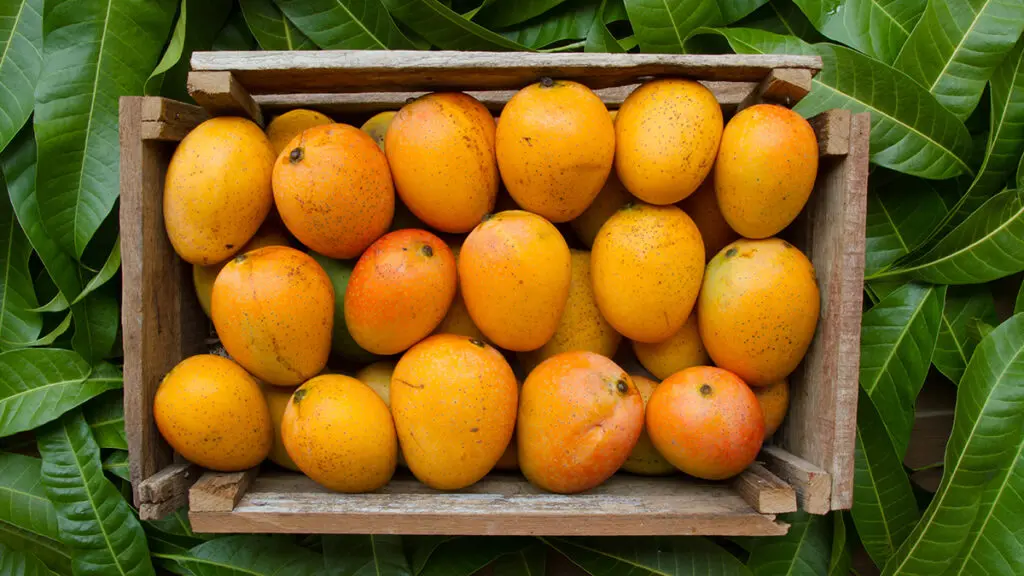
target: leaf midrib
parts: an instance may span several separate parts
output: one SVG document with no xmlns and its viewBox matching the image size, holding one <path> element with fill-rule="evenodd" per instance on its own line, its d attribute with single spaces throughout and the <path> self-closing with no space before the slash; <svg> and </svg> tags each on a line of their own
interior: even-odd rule
<svg viewBox="0 0 1024 576">
<path fill-rule="evenodd" d="M 907 334 L 909 334 L 911 327 L 924 308 L 926 303 L 935 293 L 935 287 L 929 286 L 926 294 L 922 297 L 911 316 L 905 324 L 898 337 L 890 348 L 890 354 L 888 354 L 877 374 L 878 375 L 874 380 L 870 389 L 865 386 L 864 387 L 869 396 L 874 391 L 881 379 L 881 375 L 887 372 L 888 367 L 892 359 L 900 356 L 895 351 L 899 348 Z"/>
<path fill-rule="evenodd" d="M 13 252 L 14 236 L 15 227 L 18 226 L 13 208 L 11 209 L 9 231 L 5 261 L 4 275 L 2 293 L 2 298 L 0 298 L 0 335 L 2 335 L 5 323 L 6 313 L 6 308 L 9 292 L 12 288 L 9 282 L 10 271 L 13 265 L 11 261 Z M 3 61 L 0 61 L 1 66 Z"/>
<path fill-rule="evenodd" d="M 569 545 L 586 550 L 595 554 L 618 561 L 636 568 L 644 570 L 651 574 L 659 576 L 673 576 L 667 572 L 662 571 L 619 556 L 617 556 L 574 542 L 564 542 Z M 547 543 L 547 539 L 539 536 L 539 539 Z M 568 558 L 575 564 L 579 565 L 573 558 Z M 584 567 L 580 566 L 581 570 Z"/>
<path fill-rule="evenodd" d="M 361 29 L 383 49 L 388 49 L 388 46 L 385 44 L 373 33 L 357 18 L 355 16 L 341 0 L 335 0 L 338 6 L 342 8 L 352 21 L 356 23 Z M 381 9 L 383 10 L 383 5 L 381 5 Z"/>
<path fill-rule="evenodd" d="M 877 489 L 875 489 L 878 485 L 868 452 L 866 448 L 866 444 L 863 439 L 863 435 L 860 431 L 860 426 L 858 423 L 857 428 L 858 439 L 864 448 L 863 453 L 865 464 L 865 469 L 870 477 L 872 489 L 875 493 L 876 497 L 877 506 L 884 529 L 886 541 L 888 545 L 889 553 L 890 558 L 895 551 L 895 545 L 892 538 L 892 533 L 889 520 L 885 512 L 885 508 L 882 504 L 882 500 Z"/>
<path fill-rule="evenodd" d="M 22 0 L 17 15 L 11 28 L 11 33 L 7 43 L 4 48 L 3 52 L 0 56 L 0 69 L 6 61 L 8 52 L 13 42 L 14 37 L 17 33 L 18 26 L 28 0 Z"/>
<path fill-rule="evenodd" d="M 967 39 L 977 24 L 982 18 L 983 14 L 991 3 L 991 0 L 985 0 L 985 4 L 974 14 L 974 18 L 969 26 L 964 32 L 961 38 L 945 63 L 942 69 L 936 77 L 929 88 L 929 92 L 933 92 L 935 88 L 941 81 L 949 67 L 950 63 L 956 60 L 957 55 Z"/>
<path fill-rule="evenodd" d="M 65 386 L 78 383 L 83 384 L 87 381 L 92 382 L 110 382 L 120 380 L 122 378 L 90 378 L 88 374 L 84 378 L 72 380 L 62 380 L 57 382 L 45 384 L 41 386 L 21 391 L 6 397 L 0 398 L 0 406 L 6 404 L 8 400 L 32 394 L 37 391 L 48 389 L 55 386 Z"/>
</svg>

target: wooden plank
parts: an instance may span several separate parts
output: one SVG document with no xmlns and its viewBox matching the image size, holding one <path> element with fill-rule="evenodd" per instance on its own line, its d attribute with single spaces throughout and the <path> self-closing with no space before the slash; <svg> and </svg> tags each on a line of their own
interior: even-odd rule
<svg viewBox="0 0 1024 576">
<path fill-rule="evenodd" d="M 328 491 L 300 474 L 264 471 L 230 512 L 189 511 L 193 528 L 196 532 L 323 533 L 432 534 L 471 535 L 711 535 L 780 535 L 787 532 L 789 526 L 776 521 L 773 515 L 759 514 L 727 484 L 699 483 L 685 477 L 653 478 L 617 475 L 595 490 L 572 496 L 550 494 L 535 488 L 518 475 L 494 473 L 473 486 L 457 492 L 436 492 L 408 476 L 395 478 L 382 490 L 369 494 L 347 495 Z"/>
<path fill-rule="evenodd" d="M 758 459 L 764 462 L 766 468 L 772 472 L 795 489 L 802 510 L 812 514 L 825 514 L 830 511 L 832 482 L 831 477 L 825 470 L 776 446 L 766 445 L 762 449 Z"/>
<path fill-rule="evenodd" d="M 793 487 L 782 480 L 756 461 L 732 481 L 733 488 L 757 511 L 763 514 L 776 514 L 793 512 L 797 510 L 796 492 Z"/>
<path fill-rule="evenodd" d="M 188 498 L 190 511 L 203 512 L 230 512 L 243 496 L 257 474 L 258 468 L 253 468 L 245 471 L 232 473 L 206 472 L 190 489 Z"/>
<path fill-rule="evenodd" d="M 773 69 L 766 78 L 737 106 L 738 111 L 758 103 L 765 102 L 780 104 L 787 107 L 791 107 L 805 97 L 811 91 L 813 74 L 810 70 L 797 68 Z"/>
<path fill-rule="evenodd" d="M 173 142 L 180 142 L 192 129 L 182 124 L 176 123 L 169 123 L 161 121 L 142 121 L 140 132 L 142 140 L 153 140 Z"/>
<path fill-rule="evenodd" d="M 141 504 L 139 488 L 142 482 L 172 463 L 172 451 L 160 436 L 153 419 L 152 406 L 156 390 L 164 375 L 185 356 L 198 352 L 207 331 L 208 322 L 202 314 L 191 285 L 191 268 L 176 255 L 163 228 L 162 195 L 165 170 L 174 148 L 170 143 L 141 139 L 142 110 L 147 97 L 125 97 L 120 100 L 120 217 L 122 268 L 122 329 L 124 356 L 124 403 L 126 435 L 129 448 L 129 466 L 136 506 Z"/>
<path fill-rule="evenodd" d="M 179 141 L 198 124 L 209 118 L 208 113 L 201 107 L 165 98 L 154 97 L 143 99 L 141 136 L 143 140 Z"/>
<path fill-rule="evenodd" d="M 815 131 L 819 147 L 819 157 L 825 158 L 848 155 L 850 147 L 851 111 L 843 109 L 832 109 L 812 117 L 809 122 Z"/>
<path fill-rule="evenodd" d="M 817 331 L 803 363 L 791 377 L 791 402 L 788 417 L 776 437 L 778 446 L 826 470 L 832 477 L 831 509 L 848 509 L 852 504 L 853 467 L 859 366 L 860 327 L 862 307 L 870 117 L 866 112 L 852 116 L 849 155 L 822 159 L 815 187 L 807 206 L 793 228 L 794 240 L 810 258 L 815 268 L 822 299 L 822 304 Z"/>
<path fill-rule="evenodd" d="M 253 94 L 356 92 L 393 92 L 447 90 L 515 90 L 546 77 L 579 81 L 594 89 L 635 83 L 649 77 L 682 76 L 701 80 L 762 81 L 774 68 L 805 68 L 814 72 L 821 70 L 821 59 L 815 56 L 768 55 L 601 54 L 589 53 L 517 53 L 513 55 L 489 52 L 324 50 L 284 52 L 257 51 L 249 52 L 194 52 L 191 59 L 192 71 L 230 71 Z"/>
<path fill-rule="evenodd" d="M 235 115 L 249 118 L 258 124 L 263 125 L 263 116 L 259 105 L 255 102 L 247 89 L 235 77 L 231 72 L 190 72 L 188 76 L 187 89 L 192 98 L 209 113 L 215 115 Z"/>
<path fill-rule="evenodd" d="M 172 464 L 139 483 L 138 490 L 140 501 L 138 508 L 141 519 L 146 520 L 157 520 L 188 504 L 188 492 L 191 485 L 197 481 L 200 476 L 200 468 L 193 464 L 186 462 Z"/>
</svg>

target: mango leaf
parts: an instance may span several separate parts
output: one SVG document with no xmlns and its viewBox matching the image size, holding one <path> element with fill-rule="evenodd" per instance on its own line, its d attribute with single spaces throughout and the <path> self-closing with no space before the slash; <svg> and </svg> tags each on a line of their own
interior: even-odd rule
<svg viewBox="0 0 1024 576">
<path fill-rule="evenodd" d="M 29 553 L 22 550 L 15 550 L 0 544 L 0 573 L 10 576 L 52 576 L 52 572 L 49 569 L 41 560 Z"/>
<path fill-rule="evenodd" d="M 122 377 L 118 369 L 109 364 L 102 363 L 91 368 L 85 360 L 73 351 L 53 348 L 49 349 L 23 349 L 0 353 L 0 437 L 32 429 L 51 421 L 105 391 L 121 387 Z"/>
<path fill-rule="evenodd" d="M 601 17 L 595 18 L 592 23 L 591 27 L 587 34 L 584 49 L 585 52 L 597 52 L 620 53 L 624 52 L 624 50 L 610 31 L 605 22 L 608 17 L 608 7 L 607 0 L 603 0 L 597 12 Z"/>
<path fill-rule="evenodd" d="M 894 66 L 907 74 L 933 94 L 944 107 L 960 119 L 966 119 L 977 104 L 992 73 L 1024 31 L 1024 4 L 1018 0 L 929 0 L 923 15 L 894 61 Z"/>
<path fill-rule="evenodd" d="M 31 554 L 43 560 L 50 570 L 58 574 L 72 574 L 70 552 L 61 542 L 20 528 L 0 519 L 0 544 L 4 545 L 11 549 Z"/>
<path fill-rule="evenodd" d="M 767 3 L 767 0 L 718 0 L 719 7 L 722 14 L 722 24 L 731 24 L 740 20 L 752 13 L 763 5 Z"/>
<path fill-rule="evenodd" d="M 56 513 L 41 483 L 41 460 L 20 454 L 8 453 L 0 453 L 0 520 L 37 535 L 54 540 L 58 539 L 59 535 Z"/>
<path fill-rule="evenodd" d="M 120 313 L 117 297 L 121 288 L 114 284 L 107 284 L 90 294 L 75 307 L 81 307 L 76 314 L 75 332 L 71 341 L 73 349 L 91 362 L 98 362 L 112 356 L 116 356 L 120 354 L 112 354 L 120 326 Z"/>
<path fill-rule="evenodd" d="M 970 152 L 971 138 L 963 123 L 946 110 L 929 94 L 908 78 L 885 64 L 843 47 L 829 44 L 808 44 L 798 39 L 753 29 L 699 29 L 695 34 L 718 34 L 726 38 L 733 50 L 739 53 L 776 53 L 821 55 L 824 67 L 814 79 L 812 92 L 793 108 L 807 118 L 832 108 L 847 108 L 854 112 L 870 112 L 872 118 L 870 151 L 872 162 L 897 171 L 929 179 L 944 179 L 970 170 L 967 162 Z"/>
<path fill-rule="evenodd" d="M 159 63 L 146 82 L 145 91 L 147 95 L 162 95 L 184 101 L 192 101 L 186 89 L 187 75 L 190 68 L 189 60 L 193 51 L 202 50 L 209 50 L 215 38 L 228 17 L 232 7 L 231 0 L 183 0 L 177 22 L 172 33 L 171 39 Z"/>
<path fill-rule="evenodd" d="M 974 213 L 928 250 L 920 254 L 912 253 L 894 263 L 892 267 L 865 277 L 869 280 L 911 280 L 947 284 L 978 284 L 1001 278 L 1024 270 L 1024 203 L 1018 190 L 1006 190 L 990 199 Z"/>
<path fill-rule="evenodd" d="M 34 89 L 42 68 L 42 20 L 43 0 L 16 0 L 0 3 L 0 86 L 5 87 L 0 93 L 0 110 L 5 111 L 0 116 L 0 152 L 12 140 L 30 117 L 34 104 Z"/>
<path fill-rule="evenodd" d="M 572 539 L 544 538 L 546 542 L 579 567 L 591 574 L 629 574 L 633 576 L 680 576 L 692 574 L 750 575 L 751 571 L 727 551 L 709 540 L 697 537 L 616 537 L 612 538 L 576 538 Z"/>
<path fill-rule="evenodd" d="M 904 468 L 901 457 L 886 430 L 884 422 L 874 404 L 862 389 L 858 406 L 855 451 L 854 496 L 856 504 L 851 510 L 851 515 L 862 544 L 876 565 L 883 566 L 910 533 L 920 516 L 909 478 Z"/>
<path fill-rule="evenodd" d="M 990 483 L 998 471 L 1011 467 L 1019 447 L 1024 416 L 1024 314 L 1018 314 L 1003 323 L 987 335 L 977 347 L 962 378 L 957 395 L 953 428 L 946 447 L 943 477 L 937 492 L 912 533 L 885 566 L 883 574 L 931 575 L 943 573 L 970 535 L 970 530 L 979 512 L 984 487 Z"/>
<path fill-rule="evenodd" d="M 842 511 L 836 511 L 832 514 L 833 522 L 833 540 L 829 565 L 828 576 L 847 576 L 850 572 L 852 558 L 847 543 L 847 535 L 844 517 Z"/>
<path fill-rule="evenodd" d="M 666 53 L 686 53 L 684 43 L 692 32 L 703 26 L 715 26 L 724 22 L 722 12 L 716 0 L 685 0 L 671 3 L 660 0 L 625 0 L 625 5 L 631 25 L 643 52 Z"/>
<path fill-rule="evenodd" d="M 971 320 L 978 319 L 994 326 L 997 322 L 994 300 L 988 287 L 984 285 L 974 286 L 953 286 L 948 289 L 939 333 L 932 359 L 935 368 L 957 385 L 981 337 L 967 328 Z"/>
<path fill-rule="evenodd" d="M 39 312 L 61 312 L 82 301 L 93 292 L 107 283 L 117 272 L 120 268 L 121 260 L 119 235 L 102 267 L 89 281 L 73 301 L 69 303 L 63 293 L 59 292 L 50 302 L 33 310 Z"/>
<path fill-rule="evenodd" d="M 746 565 L 755 576 L 790 576 L 808 574 L 825 574 L 828 569 L 831 550 L 831 523 L 826 516 L 812 515 L 801 511 L 781 516 L 781 519 L 790 523 L 790 530 L 786 535 L 775 538 L 762 538 L 757 540 Z"/>
<path fill-rule="evenodd" d="M 309 38 L 322 49 L 414 49 L 412 42 L 402 34 L 380 0 L 274 0 L 282 12 Z"/>
<path fill-rule="evenodd" d="M 481 50 L 486 51 L 527 50 L 526 47 L 481 26 L 460 15 L 437 0 L 381 0 L 394 17 L 426 39 L 433 45 L 446 50 Z"/>
<path fill-rule="evenodd" d="M 103 473 L 99 449 L 92 437 L 87 423 L 81 413 L 76 411 L 40 429 L 37 436 L 39 452 L 42 456 L 42 483 L 56 510 L 61 539 L 72 549 L 72 562 L 75 574 L 87 574 L 154 575 L 144 531 L 129 505 Z"/>
<path fill-rule="evenodd" d="M 128 457 L 127 451 L 122 450 L 118 450 L 111 453 L 103 459 L 102 466 L 104 471 L 115 475 L 126 481 L 130 482 L 130 475 Z"/>
<path fill-rule="evenodd" d="M 495 2 L 485 3 L 481 9 L 473 16 L 474 21 L 488 28 L 507 28 L 544 14 L 567 0 L 519 0 L 515 2 Z"/>
<path fill-rule="evenodd" d="M 849 0 L 845 2 L 837 2 L 826 0 L 793 0 L 818 30 L 830 39 L 848 46 L 886 63 L 892 63 L 912 32 L 926 5 L 927 0 Z"/>
<path fill-rule="evenodd" d="M 216 36 L 212 45 L 212 50 L 235 50 L 239 51 L 254 50 L 258 48 L 257 42 L 246 25 L 243 15 L 240 9 L 237 8 L 232 11 L 224 25 Z"/>
<path fill-rule="evenodd" d="M 1018 292 L 1013 312 L 1016 314 L 1024 313 L 1024 283 L 1022 283 L 1021 287 Z"/>
<path fill-rule="evenodd" d="M 532 49 L 544 48 L 559 42 L 586 38 L 588 33 L 597 19 L 599 5 L 594 4 L 593 0 L 570 0 L 556 8 L 536 18 L 523 23 L 511 30 L 501 32 L 506 38 Z"/>
<path fill-rule="evenodd" d="M 128 450 L 125 428 L 123 404 L 123 392 L 119 390 L 111 390 L 100 395 L 87 403 L 83 409 L 83 413 L 90 426 L 94 438 L 101 449 Z"/>
<path fill-rule="evenodd" d="M 542 545 L 534 545 L 517 552 L 501 556 L 492 564 L 492 576 L 546 576 L 547 547 Z"/>
<path fill-rule="evenodd" d="M 402 545 L 402 537 L 390 535 L 354 535 L 350 536 L 325 536 L 323 540 L 324 558 L 327 574 L 334 576 L 412 576 Z"/>
<path fill-rule="evenodd" d="M 424 565 L 418 576 L 471 576 L 503 555 L 518 552 L 534 544 L 535 540 L 528 538 L 506 537 L 490 537 L 485 539 L 469 538 L 450 539 L 436 548 Z"/>
<path fill-rule="evenodd" d="M 188 506 L 183 507 L 159 520 L 146 521 L 145 524 L 154 528 L 159 531 L 174 536 L 194 540 L 187 548 L 191 548 L 215 536 L 209 535 L 205 535 L 201 536 L 194 533 L 191 528 L 188 518 Z"/>
<path fill-rule="evenodd" d="M 419 575 L 423 570 L 431 555 L 444 543 L 459 538 L 455 536 L 407 536 L 403 538 L 403 544 L 406 554 L 410 561 L 410 566 L 414 574 Z"/>
<path fill-rule="evenodd" d="M 126 0 L 55 0 L 44 4 L 44 47 L 43 72 L 36 86 L 34 128 L 39 149 L 37 178 L 39 210 L 46 230 L 65 251 L 77 259 L 113 206 L 119 189 L 118 100 L 121 95 L 140 94 L 167 37 L 177 4 L 174 0 L 148 1 L 146 10 L 137 10 L 136 3 Z"/>
<path fill-rule="evenodd" d="M 881 270 L 899 258 L 907 254 L 925 240 L 946 215 L 947 209 L 941 196 L 930 182 L 895 173 L 876 170 L 869 181 L 870 191 L 868 198 L 866 227 L 865 274 L 870 275 Z"/>
<path fill-rule="evenodd" d="M 246 22 L 250 30 L 263 50 L 309 50 L 316 49 L 316 44 L 295 27 L 284 15 L 271 0 L 241 0 L 240 5 Z"/>
<path fill-rule="evenodd" d="M 783 35 L 791 35 L 808 42 L 818 42 L 826 40 L 815 28 L 800 9 L 790 0 L 772 0 L 756 10 L 745 18 L 736 23 L 735 27 L 758 29 Z"/>
<path fill-rule="evenodd" d="M 265 576 L 291 574 L 322 574 L 323 561 L 319 555 L 295 545 L 285 538 L 267 536 L 245 535 L 236 535 L 214 539 L 194 547 L 186 555 L 169 555 L 157 554 L 158 558 L 173 560 L 196 576 Z"/>
<path fill-rule="evenodd" d="M 42 329 L 43 318 L 40 313 L 31 310 L 38 305 L 29 268 L 29 259 L 32 253 L 32 248 L 18 221 L 12 205 L 7 197 L 0 197 L 0 279 L 0 351 L 24 346 L 38 337 Z M 0 191 L 7 189 L 4 180 L 0 176 Z"/>
</svg>

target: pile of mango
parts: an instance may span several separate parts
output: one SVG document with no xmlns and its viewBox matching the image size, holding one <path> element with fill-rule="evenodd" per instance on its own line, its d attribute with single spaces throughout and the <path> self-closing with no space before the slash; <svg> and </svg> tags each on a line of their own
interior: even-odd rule
<svg viewBox="0 0 1024 576">
<path fill-rule="evenodd" d="M 480 102 L 465 93 L 431 93 L 355 127 L 310 110 L 293 110 L 274 119 L 265 130 L 243 117 L 215 117 L 198 126 L 179 144 L 167 168 L 163 206 L 167 234 L 176 252 L 193 267 L 196 292 L 226 354 L 188 357 L 167 374 L 155 395 L 155 421 L 164 438 L 186 459 L 212 470 L 239 471 L 269 459 L 342 493 L 374 491 L 389 482 L 399 464 L 428 486 L 446 491 L 468 487 L 495 469 L 519 469 L 531 483 L 550 492 L 575 493 L 596 487 L 620 470 L 658 476 L 681 471 L 700 479 L 723 480 L 744 470 L 784 419 L 788 404 L 787 378 L 802 361 L 816 330 L 820 301 L 813 265 L 798 248 L 776 236 L 794 221 L 812 194 L 819 153 L 814 132 L 804 118 L 784 107 L 758 103 L 726 119 L 711 90 L 694 80 L 661 78 L 641 85 L 611 114 L 600 98 L 583 84 L 546 78 L 517 92 L 495 119 Z"/>
</svg>

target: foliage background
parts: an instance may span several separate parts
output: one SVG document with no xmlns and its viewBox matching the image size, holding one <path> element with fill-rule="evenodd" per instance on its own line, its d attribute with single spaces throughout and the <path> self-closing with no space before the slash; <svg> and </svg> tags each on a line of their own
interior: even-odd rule
<svg viewBox="0 0 1024 576">
<path fill-rule="evenodd" d="M 1024 574 L 1024 430 L 1024 292 L 1018 288 L 1024 260 L 1024 43 L 1024 2 L 1013 0 L 413 0 L 1 0 L 0 10 L 0 199 L 0 573 L 7 574 L 285 574 L 467 575 L 492 563 L 495 575 L 543 575 L 544 555 L 553 548 L 590 574 L 844 574 L 850 569 L 851 551 L 861 549 L 884 574 Z M 870 186 L 855 497 L 852 512 L 821 517 L 792 514 L 790 535 L 771 539 L 638 538 L 584 539 L 202 536 L 191 533 L 183 511 L 161 522 L 140 522 L 130 506 L 120 385 L 117 100 L 120 95 L 159 94 L 186 100 L 185 79 L 193 49 L 410 49 L 781 53 L 820 54 L 826 66 L 796 109 L 807 117 L 834 106 L 872 113 Z M 946 450 L 941 483 L 934 495 L 912 486 L 904 460 L 915 415 L 915 400 L 926 378 L 945 378 L 958 387 L 953 433 Z"/>
</svg>

